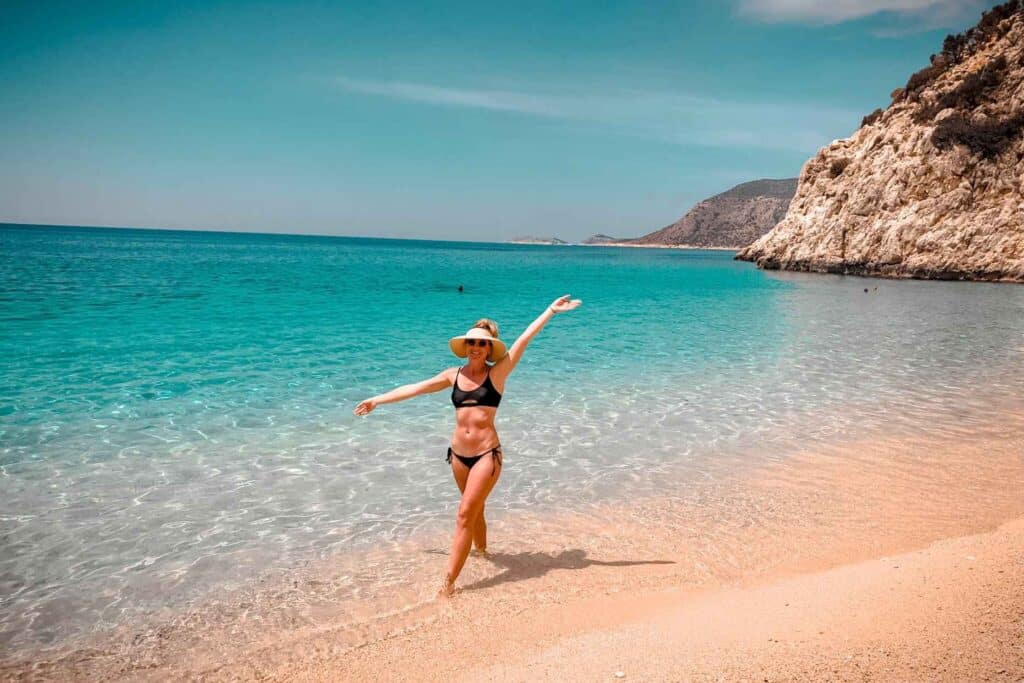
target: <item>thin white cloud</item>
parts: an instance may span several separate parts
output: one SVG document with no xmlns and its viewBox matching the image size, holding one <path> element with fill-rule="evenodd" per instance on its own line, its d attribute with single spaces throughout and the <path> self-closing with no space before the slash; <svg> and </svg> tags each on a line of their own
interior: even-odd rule
<svg viewBox="0 0 1024 683">
<path fill-rule="evenodd" d="M 559 116 L 558 112 L 551 109 L 551 102 L 522 93 L 497 90 L 469 90 L 397 81 L 360 81 L 339 76 L 336 82 L 344 89 L 353 92 L 433 104 L 516 112 L 547 116 Z"/>
<path fill-rule="evenodd" d="M 508 112 L 597 126 L 616 133 L 651 138 L 675 144 L 811 151 L 836 138 L 850 134 L 859 121 L 862 113 L 808 103 L 784 103 L 749 101 L 733 101 L 675 93 L 624 90 L 593 93 L 563 88 L 555 92 L 526 92 L 501 89 L 469 89 L 399 81 L 372 81 L 340 77 L 334 82 L 348 92 L 432 105 Z"/>
<path fill-rule="evenodd" d="M 920 22 L 919 31 L 955 25 L 978 15 L 990 4 L 981 0 L 739 0 L 738 11 L 743 16 L 768 23 L 799 22 L 819 24 L 834 24 L 886 13 L 899 15 L 904 19 Z"/>
</svg>

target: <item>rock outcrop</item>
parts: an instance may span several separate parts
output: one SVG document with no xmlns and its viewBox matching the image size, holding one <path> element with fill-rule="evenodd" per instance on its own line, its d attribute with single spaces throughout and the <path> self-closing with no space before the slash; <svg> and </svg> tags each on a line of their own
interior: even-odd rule
<svg viewBox="0 0 1024 683">
<path fill-rule="evenodd" d="M 774 229 L 736 255 L 766 268 L 899 277 L 1024 281 L 1024 1 L 1014 0 L 987 11 L 978 25 L 963 34 L 947 37 L 941 53 L 933 56 L 931 65 L 911 77 L 905 87 L 896 90 L 889 108 L 872 113 L 850 138 L 831 143 L 805 164 L 787 215 Z"/>
<path fill-rule="evenodd" d="M 676 222 L 662 229 L 639 238 L 623 241 L 636 245 L 682 245 L 698 247 L 722 247 L 739 249 L 765 234 L 784 217 L 797 185 L 797 178 L 779 180 L 767 179 L 748 182 L 736 186 L 729 190 L 699 202 Z"/>
</svg>

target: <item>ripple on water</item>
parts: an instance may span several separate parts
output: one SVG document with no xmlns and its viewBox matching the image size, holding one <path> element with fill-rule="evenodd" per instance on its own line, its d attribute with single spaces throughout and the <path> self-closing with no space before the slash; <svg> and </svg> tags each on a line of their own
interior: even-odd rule
<svg viewBox="0 0 1024 683">
<path fill-rule="evenodd" d="M 452 423 L 445 394 L 384 408 L 360 421 L 349 413 L 356 400 L 450 365 L 443 340 L 485 313 L 500 319 L 506 337 L 527 325 L 559 281 L 587 302 L 576 314 L 560 317 L 536 339 L 507 389 L 498 423 L 506 454 L 502 480 L 488 504 L 496 523 L 688 492 L 814 449 L 848 460 L 851 452 L 828 450 L 869 433 L 907 440 L 1014 437 L 1024 429 L 1010 419 L 994 424 L 1024 388 L 1024 289 L 960 283 L 882 282 L 867 296 L 858 279 L 763 274 L 724 255 L 401 245 L 331 240 L 220 236 L 126 235 L 76 230 L 14 235 L 5 227 L 0 234 L 17 248 L 0 250 L 0 352 L 8 360 L 0 384 L 0 467 L 5 493 L 0 512 L 5 551 L 0 558 L 0 644 L 11 648 L 53 643 L 169 607 L 182 609 L 225 585 L 246 586 L 260 576 L 437 533 L 442 550 L 457 496 L 443 458 Z M 411 559 L 395 568 L 349 571 L 352 590 L 372 601 L 375 577 L 394 590 L 422 566 Z M 703 567 L 743 564 L 726 531 L 701 538 Z M 465 282 L 492 283 L 459 299 L 435 279 L 438 272 L 458 272 Z M 723 514 L 724 501 L 708 494 L 686 506 L 688 520 Z M 922 471 L 892 465 L 892 476 L 921 484 Z M 45 325 L 24 313 L 41 302 L 52 304 Z M 370 268 L 378 286 L 361 285 Z"/>
</svg>

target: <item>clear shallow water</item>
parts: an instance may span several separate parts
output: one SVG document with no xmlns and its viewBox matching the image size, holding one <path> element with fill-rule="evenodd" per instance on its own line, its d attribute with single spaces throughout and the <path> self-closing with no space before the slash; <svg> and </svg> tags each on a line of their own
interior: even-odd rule
<svg viewBox="0 0 1024 683">
<path fill-rule="evenodd" d="M 503 479 L 488 505 L 492 513 L 572 509 L 639 497 L 783 459 L 792 452 L 868 433 L 955 438 L 990 424 L 992 414 L 1024 392 L 1024 288 L 1004 285 L 908 282 L 764 273 L 721 252 L 489 245 L 258 235 L 0 226 L 0 484 L 0 646 L 55 644 L 92 628 L 113 625 L 152 608 L 194 600 L 212 588 L 246 581 L 261 573 L 403 539 L 447 524 L 457 498 L 442 458 L 453 422 L 446 393 L 381 408 L 366 419 L 350 415 L 356 401 L 454 364 L 445 341 L 483 315 L 497 319 L 509 341 L 556 295 L 568 292 L 585 300 L 582 309 L 556 319 L 536 340 L 507 388 L 498 423 L 507 454 Z"/>
</svg>

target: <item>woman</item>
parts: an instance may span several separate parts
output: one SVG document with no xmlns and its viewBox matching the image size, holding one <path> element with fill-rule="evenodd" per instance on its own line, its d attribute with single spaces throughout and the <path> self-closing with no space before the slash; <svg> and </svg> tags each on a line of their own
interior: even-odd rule
<svg viewBox="0 0 1024 683">
<path fill-rule="evenodd" d="M 437 392 L 451 386 L 456 415 L 456 427 L 446 456 L 462 496 L 456 519 L 456 528 L 441 595 L 450 596 L 472 545 L 486 557 L 486 526 L 484 511 L 486 499 L 500 476 L 502 465 L 502 452 L 494 420 L 508 377 L 521 358 L 528 344 L 555 314 L 571 311 L 580 305 L 581 301 L 566 295 L 555 300 L 522 334 L 506 352 L 506 345 L 498 337 L 498 327 L 492 320 L 481 319 L 464 335 L 452 338 L 448 343 L 455 356 L 468 359 L 466 365 L 447 369 L 431 379 L 404 386 L 360 402 L 353 411 L 357 415 L 367 415 L 379 405 L 401 401 L 418 395 Z"/>
</svg>

